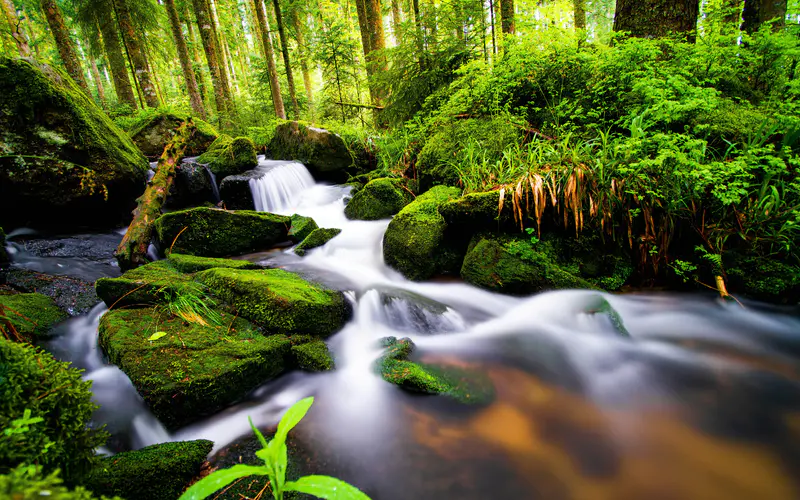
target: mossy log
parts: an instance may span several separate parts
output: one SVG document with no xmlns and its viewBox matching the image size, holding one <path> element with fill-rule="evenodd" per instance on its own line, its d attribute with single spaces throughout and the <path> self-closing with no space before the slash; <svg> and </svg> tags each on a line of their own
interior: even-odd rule
<svg viewBox="0 0 800 500">
<path fill-rule="evenodd" d="M 115 252 L 115 256 L 122 270 L 128 270 L 147 263 L 146 254 L 152 237 L 153 223 L 161 214 L 161 209 L 169 193 L 176 171 L 176 166 L 182 159 L 186 149 L 195 129 L 193 121 L 189 119 L 182 122 L 175 130 L 172 142 L 166 145 L 158 163 L 154 177 L 142 196 L 137 199 L 138 204 L 133 213 L 133 219 L 123 239 Z"/>
</svg>

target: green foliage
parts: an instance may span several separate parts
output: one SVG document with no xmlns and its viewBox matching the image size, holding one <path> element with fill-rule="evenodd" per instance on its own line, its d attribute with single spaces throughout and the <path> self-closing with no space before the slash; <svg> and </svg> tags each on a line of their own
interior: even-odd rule
<svg viewBox="0 0 800 500">
<path fill-rule="evenodd" d="M 64 485 L 57 471 L 44 476 L 42 467 L 30 466 L 20 466 L 13 469 L 6 474 L 0 474 L 0 498 L 4 498 L 16 500 L 40 500 L 45 498 L 49 500 L 95 500 L 91 492 L 82 487 L 70 490 Z M 114 500 L 119 500 L 116 496 Z"/>
<path fill-rule="evenodd" d="M 301 477 L 295 481 L 286 482 L 286 471 L 288 463 L 286 441 L 289 431 L 301 421 L 313 403 L 313 396 L 299 401 L 289 408 L 279 423 L 277 432 L 268 443 L 262 433 L 250 422 L 251 427 L 261 443 L 262 449 L 255 454 L 264 462 L 264 466 L 236 465 L 228 469 L 216 471 L 194 484 L 181 496 L 179 500 L 203 500 L 237 479 L 254 475 L 268 476 L 274 500 L 283 500 L 285 492 L 299 492 L 330 500 L 368 500 L 368 497 L 357 488 L 341 480 L 328 476 L 314 475 Z"/>
</svg>

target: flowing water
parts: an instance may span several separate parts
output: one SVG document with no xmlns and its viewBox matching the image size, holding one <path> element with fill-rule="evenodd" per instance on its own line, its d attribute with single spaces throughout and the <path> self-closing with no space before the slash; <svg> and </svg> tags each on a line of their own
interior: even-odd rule
<svg viewBox="0 0 800 500">
<path fill-rule="evenodd" d="M 710 295 L 631 294 L 614 295 L 591 291 L 558 291 L 520 299 L 491 293 L 457 282 L 411 283 L 382 263 L 382 238 L 389 221 L 348 221 L 342 213 L 349 188 L 314 184 L 303 165 L 284 162 L 250 184 L 257 208 L 284 214 L 297 213 L 313 217 L 321 227 L 340 227 L 343 233 L 301 259 L 285 249 L 249 256 L 251 260 L 293 271 L 344 291 L 354 307 L 353 319 L 328 341 L 337 363 L 336 371 L 319 374 L 295 372 L 263 385 L 242 402 L 214 416 L 169 435 L 150 414 L 123 373 L 103 363 L 95 334 L 103 306 L 59 326 L 51 349 L 85 369 L 101 406 L 96 420 L 108 423 L 120 447 L 136 447 L 167 440 L 206 438 L 215 441 L 215 451 L 250 433 L 247 416 L 260 426 L 274 425 L 289 404 L 313 394 L 317 401 L 292 436 L 314 453 L 318 473 L 333 474 L 358 485 L 376 499 L 507 498 L 579 499 L 660 498 L 800 498 L 800 317 L 797 312 L 760 305 L 723 302 Z M 385 336 L 410 337 L 417 346 L 416 360 L 484 372 L 496 388 L 491 404 L 470 406 L 442 397 L 410 394 L 381 380 L 373 366 L 381 351 L 377 341 Z M 596 313 L 605 300 L 618 314 L 629 337 L 607 315 Z"/>
</svg>

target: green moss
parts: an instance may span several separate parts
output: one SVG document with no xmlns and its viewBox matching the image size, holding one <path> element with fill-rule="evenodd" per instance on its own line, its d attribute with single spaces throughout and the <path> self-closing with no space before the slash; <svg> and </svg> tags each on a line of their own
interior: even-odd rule
<svg viewBox="0 0 800 500">
<path fill-rule="evenodd" d="M 318 226 L 312 218 L 295 214 L 291 216 L 291 227 L 288 234 L 290 238 L 293 242 L 300 242 L 307 238 L 314 230 L 318 229 Z"/>
<path fill-rule="evenodd" d="M 206 164 L 214 161 L 221 151 L 225 149 L 233 141 L 233 137 L 226 134 L 221 134 L 209 145 L 205 153 L 204 153 L 198 157 L 197 162 Z"/>
<path fill-rule="evenodd" d="M 267 249 L 276 244 L 288 240 L 288 231 L 292 221 L 289 217 L 252 211 L 230 211 L 208 208 L 195 208 L 168 213 L 162 216 L 154 222 L 155 236 L 160 247 L 184 254 L 214 257 L 240 255 L 250 252 Z"/>
<path fill-rule="evenodd" d="M 446 241 L 444 237 L 446 226 L 445 220 L 438 211 L 439 206 L 460 194 L 460 190 L 456 188 L 438 186 L 417 197 L 415 201 L 404 208 L 391 220 L 384 237 L 384 256 L 387 264 L 412 280 L 424 280 L 438 273 L 457 273 L 463 257 L 463 250 L 455 243 Z"/>
<path fill-rule="evenodd" d="M 184 273 L 193 273 L 213 268 L 253 269 L 259 269 L 262 267 L 245 260 L 224 259 L 220 258 L 202 257 L 181 254 L 173 252 L 168 257 L 168 262 L 178 271 Z"/>
<path fill-rule="evenodd" d="M 215 295 L 234 307 L 240 316 L 264 326 L 267 331 L 274 333 L 304 333 L 327 336 L 339 330 L 349 316 L 349 307 L 342 293 L 311 283 L 292 273 L 278 269 L 255 270 L 211 269 L 197 274 L 196 279 L 209 287 Z"/>
<path fill-rule="evenodd" d="M 130 128 L 129 134 L 134 142 L 142 151 L 146 155 L 152 157 L 159 157 L 163 152 L 164 147 L 171 141 L 174 135 L 174 130 L 183 122 L 191 118 L 195 126 L 195 130 L 187 144 L 185 156 L 196 156 L 202 153 L 218 138 L 219 134 L 212 125 L 200 119 L 184 114 L 179 115 L 168 110 L 159 110 L 158 112 L 144 116 Z"/>
<path fill-rule="evenodd" d="M 46 335 L 53 326 L 69 317 L 65 312 L 58 308 L 51 298 L 37 293 L 22 293 L 18 294 L 0 294 L 0 306 L 2 310 L 0 314 L 0 323 L 4 316 L 24 338 L 31 342 Z"/>
<path fill-rule="evenodd" d="M 250 391 L 286 370 L 290 346 L 288 338 L 281 335 L 264 337 L 248 320 L 221 312 L 221 326 L 188 323 L 179 318 L 169 316 L 157 308 L 147 309 L 111 310 L 100 319 L 99 341 L 111 361 L 126 373 L 153 413 L 171 430 L 221 410 L 242 398 Z M 147 339 L 157 332 L 165 332 L 165 336 L 153 341 Z"/>
<path fill-rule="evenodd" d="M 183 274 L 174 268 L 169 261 L 156 261 L 132 270 L 128 271 L 118 278 L 101 278 L 96 281 L 95 288 L 97 295 L 105 302 L 108 307 L 119 307 L 162 303 L 179 294 L 191 288 L 197 288 L 196 284 L 192 282 L 190 277 Z"/>
<path fill-rule="evenodd" d="M 734 252 L 726 257 L 728 285 L 729 291 L 734 294 L 739 293 L 760 300 L 790 304 L 796 304 L 800 299 L 800 267 L 773 259 L 754 256 L 741 255 Z"/>
<path fill-rule="evenodd" d="M 162 443 L 146 447 L 139 450 L 120 453 L 112 457 L 105 458 L 84 482 L 85 487 L 98 495 L 117 495 L 124 498 L 144 498 L 150 500 L 174 500 L 179 497 L 193 479 L 199 475 L 201 468 L 213 446 L 213 442 L 206 440 Z"/>
<path fill-rule="evenodd" d="M 298 366 L 303 370 L 315 372 L 328 371 L 334 369 L 334 361 L 325 342 L 321 340 L 312 340 L 312 341 L 292 346 L 292 353 Z"/>
<path fill-rule="evenodd" d="M 345 208 L 345 214 L 349 219 L 368 220 L 376 220 L 388 218 L 402 210 L 405 206 L 413 201 L 414 197 L 405 187 L 405 180 L 399 179 L 380 178 L 370 181 L 352 197 Z"/>
<path fill-rule="evenodd" d="M 325 244 L 333 238 L 340 234 L 342 230 L 337 228 L 318 228 L 311 232 L 294 250 L 297 255 L 303 256 L 310 250 L 321 246 Z"/>
<path fill-rule="evenodd" d="M 91 492 L 82 487 L 78 487 L 72 490 L 63 485 L 62 480 L 57 472 L 44 476 L 40 467 L 32 468 L 28 465 L 15 468 L 6 474 L 0 474 L 0 498 L 14 500 L 41 500 L 45 498 L 49 500 L 92 500 L 96 499 Z M 113 500 L 121 500 L 116 496 Z"/>
<path fill-rule="evenodd" d="M 439 208 L 439 212 L 447 223 L 448 231 L 455 231 L 473 234 L 477 232 L 510 229 L 515 226 L 510 196 L 505 198 L 502 213 L 499 209 L 500 191 L 488 191 L 490 192 L 472 193 L 444 203 Z"/>
<path fill-rule="evenodd" d="M 197 159 L 198 163 L 208 164 L 210 169 L 220 180 L 226 176 L 239 174 L 256 167 L 258 163 L 256 150 L 252 140 L 246 137 L 229 138 L 231 136 L 221 136 L 212 143 L 208 150 Z"/>
<path fill-rule="evenodd" d="M 25 224 L 58 225 L 60 230 L 78 225 L 109 225 L 129 218 L 136 198 L 144 190 L 148 165 L 140 150 L 65 73 L 44 64 L 22 59 L 12 59 L 1 57 L 0 63 L 0 180 L 4 188 L 0 203 L 0 224 L 8 226 Z"/>
<path fill-rule="evenodd" d="M 67 483 L 72 484 L 97 463 L 94 449 L 104 444 L 107 436 L 105 432 L 87 428 L 96 406 L 91 400 L 91 381 L 82 380 L 82 370 L 72 369 L 69 363 L 57 361 L 48 353 L 26 344 L 12 342 L 0 337 L 0 429 L 16 428 L 12 421 L 23 417 L 27 409 L 31 418 L 43 418 L 40 422 L 30 424 L 27 431 L 3 436 L 0 440 L 0 473 L 22 464 L 37 464 L 43 466 L 46 474 L 60 468 Z"/>
<path fill-rule="evenodd" d="M 276 128 L 273 138 L 268 147 L 271 158 L 282 160 L 294 160 L 302 162 L 309 170 L 316 179 L 337 182 L 345 182 L 351 174 L 357 173 L 358 168 L 356 164 L 357 155 L 353 154 L 341 136 L 323 129 L 313 127 L 305 122 L 281 122 Z"/>
</svg>

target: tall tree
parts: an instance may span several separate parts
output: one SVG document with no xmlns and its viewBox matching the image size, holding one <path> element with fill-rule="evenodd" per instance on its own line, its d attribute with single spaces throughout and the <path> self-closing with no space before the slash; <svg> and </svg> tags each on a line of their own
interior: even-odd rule
<svg viewBox="0 0 800 500">
<path fill-rule="evenodd" d="M 41 0 L 41 6 L 49 25 L 55 40 L 58 51 L 62 61 L 66 68 L 67 72 L 80 87 L 83 88 L 87 95 L 91 95 L 77 54 L 76 49 L 64 20 L 63 14 L 55 0 Z"/>
<path fill-rule="evenodd" d="M 296 6 L 291 11 L 291 18 L 298 47 L 298 51 L 301 69 L 306 95 L 309 105 L 313 102 L 311 79 L 308 62 L 308 57 L 309 51 L 306 45 L 303 31 L 303 27 L 300 21 L 300 16 L 298 12 L 298 8 Z"/>
<path fill-rule="evenodd" d="M 155 108 L 160 104 L 157 92 L 150 75 L 150 70 L 146 60 L 141 40 L 133 22 L 128 2 L 132 0 L 113 0 L 114 7 L 117 17 L 117 21 L 123 37 L 123 41 L 127 49 L 128 53 L 134 72 L 134 76 L 138 82 L 142 94 L 147 106 Z"/>
<path fill-rule="evenodd" d="M 515 34 L 515 13 L 514 0 L 500 0 L 501 30 L 504 35 Z"/>
<path fill-rule="evenodd" d="M 213 0 L 206 0 L 206 5 L 211 23 L 211 27 L 213 38 L 217 51 L 219 65 L 219 69 L 223 92 L 224 91 L 227 110 L 230 115 L 234 114 L 234 108 L 233 97 L 231 93 L 231 80 L 228 67 L 228 57 L 226 49 L 226 44 L 222 44 L 224 40 L 219 35 L 216 5 Z"/>
<path fill-rule="evenodd" d="M 109 64 L 111 71 L 114 87 L 119 101 L 129 105 L 134 111 L 137 107 L 136 98 L 132 87 L 119 36 L 118 27 L 111 13 L 107 10 L 99 11 L 97 20 L 99 29 L 102 36 L 102 46 Z"/>
<path fill-rule="evenodd" d="M 265 58 L 267 63 L 271 93 L 274 107 L 277 116 L 282 119 L 286 119 L 286 114 L 279 83 L 276 65 L 275 64 L 273 47 L 269 35 L 269 25 L 267 24 L 263 0 L 253 0 L 255 12 L 257 20 L 256 28 L 261 37 Z"/>
<path fill-rule="evenodd" d="M 396 45 L 399 44 L 402 37 L 402 13 L 400 7 L 399 0 L 391 0 L 392 26 L 392 30 Z"/>
<path fill-rule="evenodd" d="M 617 0 L 613 31 L 630 32 L 633 37 L 657 37 L 664 36 L 672 32 L 683 33 L 689 41 L 694 41 L 696 34 L 696 29 L 699 12 L 699 0 Z"/>
<path fill-rule="evenodd" d="M 106 107 L 106 96 L 105 91 L 98 67 L 94 58 L 90 58 L 90 66 L 92 77 L 94 81 L 97 91 L 99 100 L 104 108 Z"/>
<path fill-rule="evenodd" d="M 381 91 L 373 78 L 376 73 L 386 69 L 386 58 L 381 52 L 385 47 L 384 33 L 380 0 L 357 0 L 357 12 L 362 40 L 362 45 L 366 60 L 366 66 L 372 103 L 377 106 L 381 104 L 383 97 Z"/>
<path fill-rule="evenodd" d="M 195 114 L 204 119 L 206 118 L 205 110 L 193 69 L 190 60 L 187 46 L 183 35 L 182 28 L 175 5 L 174 0 L 165 0 L 165 4 L 170 22 L 171 29 L 188 94 L 189 94 L 190 104 Z"/>
<path fill-rule="evenodd" d="M 776 20 L 772 25 L 774 30 L 782 29 L 785 25 L 787 9 L 787 0 L 745 0 L 742 15 L 743 22 L 742 29 L 748 33 L 752 33 L 758 30 L 763 23 L 772 20 Z"/>
<path fill-rule="evenodd" d="M 228 110 L 229 108 L 220 73 L 220 65 L 212 25 L 206 0 L 192 0 L 197 23 L 206 57 L 208 67 L 212 82 L 218 114 L 220 118 L 220 123 L 227 123 L 229 120 Z"/>
<path fill-rule="evenodd" d="M 279 0 L 273 0 L 273 4 L 278 28 L 281 45 L 281 49 L 283 57 L 290 96 L 292 103 L 292 108 L 295 120 L 300 118 L 299 108 L 297 100 L 293 75 L 291 67 L 288 46 L 288 42 L 282 18 L 282 15 Z"/>
<path fill-rule="evenodd" d="M 12 0 L 0 0 L 0 10 L 2 10 L 9 25 L 11 37 L 12 37 L 17 47 L 20 57 L 31 57 L 32 53 L 27 39 L 21 28 L 21 23 L 22 21 L 17 14 L 17 10 Z"/>
<path fill-rule="evenodd" d="M 576 30 L 586 30 L 586 19 L 585 0 L 573 0 L 574 14 L 574 25 Z"/>
</svg>

